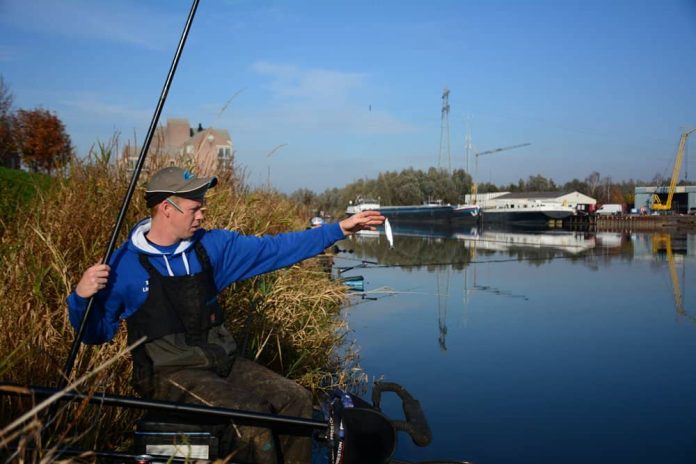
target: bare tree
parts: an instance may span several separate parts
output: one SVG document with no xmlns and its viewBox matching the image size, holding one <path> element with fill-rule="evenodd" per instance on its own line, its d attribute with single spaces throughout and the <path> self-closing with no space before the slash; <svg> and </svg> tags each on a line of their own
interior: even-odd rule
<svg viewBox="0 0 696 464">
<path fill-rule="evenodd" d="M 585 182 L 589 189 L 589 195 L 596 198 L 598 196 L 599 190 L 601 183 L 601 176 L 599 172 L 594 171 L 586 177 Z"/>
</svg>

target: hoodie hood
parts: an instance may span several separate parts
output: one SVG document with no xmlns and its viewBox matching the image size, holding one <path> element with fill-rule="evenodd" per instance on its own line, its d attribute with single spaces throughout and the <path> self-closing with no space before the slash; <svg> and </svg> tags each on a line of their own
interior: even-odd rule
<svg viewBox="0 0 696 464">
<path fill-rule="evenodd" d="M 197 231 L 195 235 L 190 239 L 180 241 L 178 245 L 172 251 L 162 252 L 148 241 L 145 236 L 151 228 L 151 218 L 147 218 L 139 222 L 132 230 L 128 243 L 129 249 L 135 252 L 148 254 L 149 255 L 160 256 L 167 255 L 172 256 L 180 254 L 189 249 L 199 238 L 203 231 L 201 230 Z"/>
</svg>

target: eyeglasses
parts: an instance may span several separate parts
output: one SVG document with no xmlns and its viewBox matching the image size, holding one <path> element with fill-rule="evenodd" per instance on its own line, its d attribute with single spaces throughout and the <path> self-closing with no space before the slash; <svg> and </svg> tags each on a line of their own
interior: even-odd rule
<svg viewBox="0 0 696 464">
<path fill-rule="evenodd" d="M 182 214 L 185 214 L 182 208 L 170 198 L 166 198 L 165 201 L 171 205 Z"/>
<path fill-rule="evenodd" d="M 165 201 L 175 208 L 178 211 L 183 214 L 186 214 L 184 210 L 175 202 L 171 198 L 167 198 L 163 201 Z M 203 212 L 206 211 L 206 208 L 203 201 L 201 201 L 201 205 L 199 207 L 192 209 L 194 214 L 199 211 Z"/>
</svg>

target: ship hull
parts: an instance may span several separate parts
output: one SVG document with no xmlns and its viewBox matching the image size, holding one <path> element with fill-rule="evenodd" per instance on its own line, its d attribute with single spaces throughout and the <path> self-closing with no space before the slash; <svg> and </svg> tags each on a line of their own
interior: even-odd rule
<svg viewBox="0 0 696 464">
<path fill-rule="evenodd" d="M 379 212 L 393 222 L 414 221 L 437 221 L 448 220 L 452 214 L 452 208 L 448 206 L 380 206 Z"/>
<path fill-rule="evenodd" d="M 551 209 L 540 211 L 517 211 L 493 209 L 489 210 L 484 209 L 482 213 L 482 219 L 483 223 L 489 223 L 517 225 L 542 226 L 546 225 L 551 221 L 560 221 L 572 215 L 572 211 L 561 209 L 557 210 Z"/>
<path fill-rule="evenodd" d="M 480 217 L 478 208 L 464 208 L 447 205 L 430 206 L 428 205 L 416 206 L 381 206 L 379 209 L 380 213 L 394 223 L 477 223 Z"/>
<path fill-rule="evenodd" d="M 463 205 L 455 205 L 443 204 L 439 202 L 420 205 L 398 206 L 382 206 L 377 201 L 358 198 L 355 203 L 351 203 L 346 210 L 347 216 L 366 210 L 374 210 L 378 211 L 392 223 L 425 224 L 477 224 L 481 216 L 479 206 L 462 204 Z"/>
</svg>

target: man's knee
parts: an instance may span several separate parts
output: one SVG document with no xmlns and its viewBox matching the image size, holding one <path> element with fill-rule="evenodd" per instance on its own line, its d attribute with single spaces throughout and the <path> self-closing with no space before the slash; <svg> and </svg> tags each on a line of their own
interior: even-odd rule
<svg viewBox="0 0 696 464">
<path fill-rule="evenodd" d="M 295 397 L 295 401 L 302 406 L 302 409 L 307 411 L 307 414 L 311 414 L 311 410 L 313 402 L 313 398 L 312 394 L 309 390 L 298 384 L 294 384 L 298 387 L 296 390 Z"/>
</svg>

